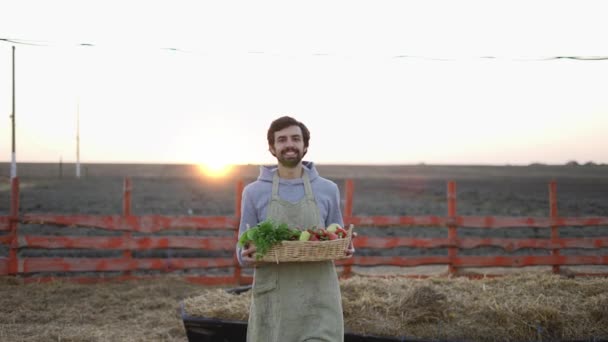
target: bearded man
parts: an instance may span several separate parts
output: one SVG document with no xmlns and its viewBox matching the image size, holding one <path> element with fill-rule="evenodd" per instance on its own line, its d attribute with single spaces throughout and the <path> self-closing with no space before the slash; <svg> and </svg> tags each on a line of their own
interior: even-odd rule
<svg viewBox="0 0 608 342">
<path fill-rule="evenodd" d="M 344 329 L 339 282 L 333 261 L 276 263 L 256 263 L 254 244 L 242 248 L 237 248 L 237 256 L 242 266 L 255 266 L 247 336 L 247 342 L 324 341 L 329 342 L 344 341 Z M 326 227 L 334 222 L 344 226 L 340 206 L 340 192 L 335 183 L 320 176 L 312 162 L 302 161 L 309 148 L 310 132 L 304 124 L 289 116 L 283 116 L 273 121 L 267 131 L 268 149 L 277 160 L 277 166 L 261 166 L 258 179 L 243 189 L 239 237 L 248 229 L 267 219 L 294 227 Z M 349 257 L 354 254 L 352 243 L 344 253 Z"/>
</svg>

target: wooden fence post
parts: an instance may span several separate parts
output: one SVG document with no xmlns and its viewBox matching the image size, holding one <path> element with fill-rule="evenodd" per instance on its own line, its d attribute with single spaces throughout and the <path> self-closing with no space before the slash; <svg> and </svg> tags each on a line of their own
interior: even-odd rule
<svg viewBox="0 0 608 342">
<path fill-rule="evenodd" d="M 557 221 L 558 216 L 557 197 L 557 188 L 556 181 L 552 180 L 549 184 L 549 195 L 550 213 L 550 217 L 552 222 L 551 227 L 551 242 L 555 247 L 559 238 L 559 227 L 555 225 Z M 553 273 L 558 274 L 560 273 L 560 266 L 553 264 L 552 269 Z M 560 256 L 560 251 L 556 248 L 551 251 L 552 256 Z"/>
<path fill-rule="evenodd" d="M 242 194 L 244 187 L 244 182 L 241 178 L 241 180 L 237 181 L 236 187 L 235 202 L 235 247 L 239 237 L 239 229 L 241 216 L 241 212 Z M 237 285 L 242 285 L 242 270 L 240 265 L 238 261 L 238 258 L 235 251 L 234 258 L 234 265 L 235 263 L 234 272 L 234 279 Z M 236 252 L 236 246 L 235 249 Z"/>
<path fill-rule="evenodd" d="M 346 217 L 345 224 L 349 224 L 353 215 L 353 205 L 354 185 L 352 179 L 345 179 L 345 196 L 344 211 L 343 216 Z M 347 278 L 351 276 L 352 270 L 352 258 L 346 262 L 343 266 L 342 277 Z"/>
<path fill-rule="evenodd" d="M 15 177 L 11 179 L 10 215 L 9 221 L 10 241 L 8 267 L 8 275 L 15 276 L 19 273 L 18 264 L 18 258 L 17 254 L 19 245 L 18 242 L 17 232 L 19 220 L 19 178 Z"/>
<path fill-rule="evenodd" d="M 132 216 L 131 207 L 131 197 L 132 187 L 131 180 L 128 176 L 124 178 L 123 193 L 123 218 L 127 219 Z M 126 259 L 132 259 L 132 252 L 130 244 L 132 236 L 131 231 L 126 231 L 123 236 L 126 242 L 127 249 L 123 251 L 123 257 Z M 129 267 L 129 270 L 125 272 L 125 276 L 126 275 L 130 276 L 132 271 Z"/>
<path fill-rule="evenodd" d="M 448 225 L 448 239 L 453 246 L 456 242 L 457 236 L 457 227 L 455 223 L 456 213 L 456 183 L 453 181 L 449 181 L 448 184 L 447 194 L 448 208 L 448 217 L 454 221 Z M 448 254 L 449 262 L 448 271 L 449 275 L 456 275 L 456 267 L 454 267 L 453 262 L 457 255 L 458 248 L 452 246 L 448 248 Z"/>
</svg>

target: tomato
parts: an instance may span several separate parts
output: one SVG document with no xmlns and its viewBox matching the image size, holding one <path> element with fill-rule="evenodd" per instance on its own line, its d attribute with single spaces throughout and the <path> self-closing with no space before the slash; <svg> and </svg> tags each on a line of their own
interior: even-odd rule
<svg viewBox="0 0 608 342">
<path fill-rule="evenodd" d="M 315 232 L 319 240 L 323 241 L 328 240 L 328 235 L 327 237 L 328 232 L 324 229 L 320 228 L 321 229 L 317 229 Z"/>
<path fill-rule="evenodd" d="M 335 233 L 341 238 L 345 238 L 348 234 L 348 232 L 342 228 L 337 228 Z"/>
</svg>

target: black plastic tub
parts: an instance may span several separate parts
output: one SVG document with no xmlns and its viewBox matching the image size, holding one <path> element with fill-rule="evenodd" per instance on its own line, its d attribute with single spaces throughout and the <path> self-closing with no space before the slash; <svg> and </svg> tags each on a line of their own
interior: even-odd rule
<svg viewBox="0 0 608 342">
<path fill-rule="evenodd" d="M 186 314 L 182 304 L 181 314 L 187 336 L 189 342 L 227 342 L 246 341 L 247 323 L 242 321 L 219 320 L 201 317 L 194 317 Z"/>
<path fill-rule="evenodd" d="M 209 318 L 188 315 L 185 311 L 183 303 L 181 305 L 181 314 L 187 336 L 189 342 L 246 342 L 247 322 L 241 321 L 213 319 Z M 425 342 L 425 340 L 414 339 L 402 337 L 381 337 L 355 334 L 351 333 L 345 333 L 344 342 L 394 342 L 398 341 Z"/>
</svg>

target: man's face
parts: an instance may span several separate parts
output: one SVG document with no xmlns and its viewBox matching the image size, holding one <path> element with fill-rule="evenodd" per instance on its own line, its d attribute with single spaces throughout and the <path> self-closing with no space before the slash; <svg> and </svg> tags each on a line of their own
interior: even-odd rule
<svg viewBox="0 0 608 342">
<path fill-rule="evenodd" d="M 274 146 L 269 146 L 269 150 L 277 159 L 281 165 L 292 168 L 298 165 L 304 156 L 307 150 L 304 146 L 303 135 L 300 127 L 294 125 L 274 133 Z"/>
</svg>

